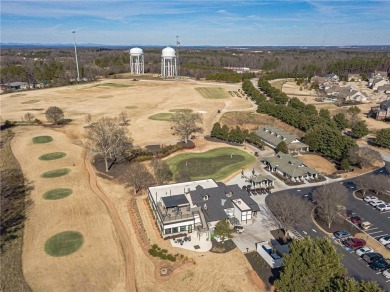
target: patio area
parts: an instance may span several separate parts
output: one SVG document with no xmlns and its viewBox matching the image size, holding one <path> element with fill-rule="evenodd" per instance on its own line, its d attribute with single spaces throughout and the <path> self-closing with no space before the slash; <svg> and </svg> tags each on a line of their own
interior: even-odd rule
<svg viewBox="0 0 390 292">
<path fill-rule="evenodd" d="M 208 252 L 212 247 L 212 243 L 209 237 L 209 236 L 208 232 L 200 232 L 196 231 L 186 236 L 187 241 L 186 239 L 185 241 L 185 237 L 176 238 L 174 239 L 170 239 L 171 244 L 172 246 L 198 252 Z M 190 236 L 190 240 L 188 240 L 189 238 Z"/>
</svg>

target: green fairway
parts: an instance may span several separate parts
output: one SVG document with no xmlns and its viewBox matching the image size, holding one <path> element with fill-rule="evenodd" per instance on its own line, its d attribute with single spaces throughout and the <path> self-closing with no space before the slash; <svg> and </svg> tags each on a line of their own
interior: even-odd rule
<svg viewBox="0 0 390 292">
<path fill-rule="evenodd" d="M 195 180 L 211 178 L 217 181 L 225 178 L 240 169 L 255 161 L 255 157 L 241 150 L 230 147 L 224 147 L 216 149 L 201 153 L 197 153 L 179 154 L 167 160 L 167 162 L 171 169 L 175 177 L 176 177 L 178 173 L 182 171 L 188 173 L 192 180 Z"/>
<path fill-rule="evenodd" d="M 32 139 L 33 141 L 33 143 L 38 144 L 48 143 L 54 140 L 53 139 L 51 136 L 37 136 Z"/>
<path fill-rule="evenodd" d="M 68 255 L 78 250 L 82 246 L 83 242 L 83 236 L 81 233 L 73 231 L 66 231 L 57 234 L 48 239 L 45 244 L 44 248 L 45 252 L 52 256 L 59 257 Z"/>
<path fill-rule="evenodd" d="M 41 100 L 35 99 L 33 100 L 28 100 L 20 103 L 23 104 L 31 104 L 39 102 Z"/>
<path fill-rule="evenodd" d="M 196 87 L 198 88 L 194 88 L 205 98 L 210 99 L 223 99 L 228 98 L 230 97 L 226 91 L 221 88 L 215 87 Z"/>
<path fill-rule="evenodd" d="M 54 160 L 62 158 L 66 156 L 66 153 L 62 152 L 54 152 L 52 153 L 48 153 L 43 155 L 38 158 L 41 160 Z"/>
<path fill-rule="evenodd" d="M 41 175 L 42 178 L 53 178 L 62 176 L 67 174 L 70 173 L 71 170 L 67 168 L 63 168 L 61 169 L 57 169 L 49 171 L 46 172 Z"/>
<path fill-rule="evenodd" d="M 148 118 L 152 120 L 165 121 L 171 121 L 173 117 L 173 114 L 171 113 L 160 113 L 153 115 Z"/>
<path fill-rule="evenodd" d="M 59 189 L 54 189 L 46 192 L 43 194 L 43 198 L 47 200 L 56 200 L 64 198 L 72 194 L 72 189 L 66 188 L 57 188 Z"/>
</svg>

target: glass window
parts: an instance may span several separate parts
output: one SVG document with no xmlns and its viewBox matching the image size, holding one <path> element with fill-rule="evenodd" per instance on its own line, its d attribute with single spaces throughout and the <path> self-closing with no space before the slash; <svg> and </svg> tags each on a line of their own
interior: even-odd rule
<svg viewBox="0 0 390 292">
<path fill-rule="evenodd" d="M 180 229 L 181 233 L 183 231 L 186 231 L 186 226 L 181 226 Z"/>
<path fill-rule="evenodd" d="M 172 227 L 172 233 L 178 233 L 178 227 L 174 227 L 173 229 Z"/>
<path fill-rule="evenodd" d="M 171 234 L 172 233 L 171 228 L 167 228 L 166 230 L 165 228 L 164 234 Z"/>
</svg>

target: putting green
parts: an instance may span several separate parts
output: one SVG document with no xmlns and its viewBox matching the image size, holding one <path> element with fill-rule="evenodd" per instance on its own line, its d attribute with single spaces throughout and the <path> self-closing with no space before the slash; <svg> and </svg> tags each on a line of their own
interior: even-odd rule
<svg viewBox="0 0 390 292">
<path fill-rule="evenodd" d="M 54 140 L 53 139 L 51 136 L 37 136 L 32 139 L 33 141 L 33 143 L 39 144 L 48 143 Z"/>
<path fill-rule="evenodd" d="M 62 152 L 54 152 L 52 153 L 48 153 L 43 155 L 38 158 L 41 160 L 54 160 L 62 158 L 66 156 L 66 153 Z"/>
<path fill-rule="evenodd" d="M 71 170 L 67 168 L 63 168 L 61 169 L 57 169 L 49 171 L 46 172 L 41 175 L 42 178 L 53 178 L 62 176 L 67 174 L 70 173 Z"/>
<path fill-rule="evenodd" d="M 177 155 L 167 160 L 167 162 L 171 169 L 175 177 L 182 171 L 188 173 L 192 180 L 211 178 L 215 180 L 220 180 L 239 170 L 255 161 L 255 157 L 241 150 L 230 147 L 223 147 L 200 153 L 186 153 Z"/>
<path fill-rule="evenodd" d="M 57 188 L 59 189 L 54 189 L 46 192 L 43 194 L 43 198 L 47 200 L 56 200 L 64 198 L 72 194 L 72 189 L 66 188 Z"/>
<path fill-rule="evenodd" d="M 222 88 L 216 87 L 199 87 L 195 88 L 204 98 L 209 99 L 225 99 L 230 97 L 228 93 L 224 90 Z"/>
<path fill-rule="evenodd" d="M 152 120 L 165 121 L 171 121 L 174 115 L 175 114 L 169 113 L 160 113 L 153 115 L 148 118 Z"/>
<path fill-rule="evenodd" d="M 179 112 L 188 111 L 193 112 L 193 110 L 191 109 L 172 109 L 168 111 L 171 112 Z"/>
<path fill-rule="evenodd" d="M 64 231 L 53 236 L 47 240 L 44 246 L 44 249 L 46 253 L 52 256 L 59 257 L 68 255 L 73 253 L 79 249 L 82 245 L 84 240 L 83 236 L 80 232 L 72 231 Z"/>
</svg>

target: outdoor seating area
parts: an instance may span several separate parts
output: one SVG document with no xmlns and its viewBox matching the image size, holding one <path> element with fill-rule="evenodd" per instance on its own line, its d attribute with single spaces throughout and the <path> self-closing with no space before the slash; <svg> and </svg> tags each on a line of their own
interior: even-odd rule
<svg viewBox="0 0 390 292">
<path fill-rule="evenodd" d="M 177 247 L 182 248 L 193 251 L 201 252 L 205 252 L 209 251 L 212 247 L 212 243 L 207 232 L 195 232 L 191 235 L 170 239 L 170 241 L 173 247 Z"/>
</svg>

